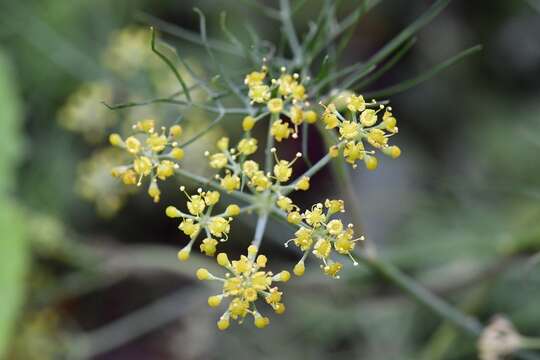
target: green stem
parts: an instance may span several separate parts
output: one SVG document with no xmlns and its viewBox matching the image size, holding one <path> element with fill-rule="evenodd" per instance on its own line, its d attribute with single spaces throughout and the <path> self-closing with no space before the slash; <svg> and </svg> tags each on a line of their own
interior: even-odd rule
<svg viewBox="0 0 540 360">
<path fill-rule="evenodd" d="M 405 274 L 393 265 L 373 255 L 368 255 L 362 253 L 358 255 L 359 259 L 372 270 L 381 275 L 386 279 L 396 285 L 420 303 L 430 309 L 435 313 L 452 323 L 463 330 L 468 334 L 474 336 L 479 336 L 483 328 L 482 324 L 476 319 L 463 313 L 426 289 L 420 285 L 411 277 Z"/>
<path fill-rule="evenodd" d="M 286 35 L 291 49 L 293 53 L 296 65 L 302 64 L 303 58 L 303 54 L 294 26 L 292 22 L 292 18 L 289 0 L 280 0 L 280 10 L 281 20 L 283 25 L 283 29 Z"/>
<path fill-rule="evenodd" d="M 270 117 L 268 127 L 267 140 L 265 152 L 265 172 L 267 172 L 271 171 L 273 162 L 273 155 L 271 151 L 274 145 L 274 138 L 271 132 L 272 124 L 279 118 L 279 114 L 272 113 L 271 118 Z"/>
<path fill-rule="evenodd" d="M 261 212 L 257 220 L 257 221 L 254 238 L 251 244 L 252 245 L 259 249 L 264 235 L 268 220 L 269 215 L 269 211 L 265 211 Z"/>
<path fill-rule="evenodd" d="M 253 196 L 248 194 L 237 191 L 228 192 L 228 191 L 216 182 L 202 176 L 196 175 L 182 169 L 176 169 L 176 173 L 181 176 L 203 186 L 208 186 L 215 189 L 223 192 L 237 199 L 247 203 L 251 204 L 255 203 Z"/>
<path fill-rule="evenodd" d="M 319 171 L 326 165 L 329 163 L 332 158 L 329 153 L 327 154 L 316 163 L 309 169 L 295 180 L 282 191 L 282 195 L 286 196 L 286 195 L 290 193 L 294 190 L 297 183 L 304 177 L 310 177 L 317 173 Z"/>
</svg>

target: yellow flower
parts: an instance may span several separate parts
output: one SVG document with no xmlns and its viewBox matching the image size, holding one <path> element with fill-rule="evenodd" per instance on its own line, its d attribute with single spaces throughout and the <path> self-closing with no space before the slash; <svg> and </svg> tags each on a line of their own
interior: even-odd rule
<svg viewBox="0 0 540 360">
<path fill-rule="evenodd" d="M 280 208 L 285 211 L 289 212 L 290 211 L 294 208 L 294 205 L 291 199 L 287 197 L 283 196 L 282 196 L 280 197 L 279 197 L 276 203 L 278 206 Z"/>
<path fill-rule="evenodd" d="M 196 223 L 195 223 L 193 219 L 185 219 L 180 223 L 179 228 L 180 230 L 184 232 L 185 235 L 192 237 L 196 236 L 199 233 L 200 229 L 200 225 Z"/>
<path fill-rule="evenodd" d="M 190 201 L 187 202 L 188 211 L 193 215 L 197 216 L 203 213 L 206 207 L 206 204 L 203 198 L 199 195 L 194 195 L 189 198 Z"/>
<path fill-rule="evenodd" d="M 332 246 L 329 240 L 322 238 L 315 243 L 314 248 L 313 254 L 317 257 L 323 259 L 327 259 L 330 254 L 332 247 Z"/>
<path fill-rule="evenodd" d="M 150 148 L 153 152 L 159 152 L 163 151 L 168 143 L 168 141 L 167 137 L 163 135 L 159 135 L 155 133 L 153 133 L 146 139 L 146 143 Z"/>
<path fill-rule="evenodd" d="M 227 165 L 228 161 L 228 159 L 226 155 L 222 153 L 215 153 L 217 154 L 213 154 L 210 156 L 209 163 L 210 167 L 217 169 L 219 169 L 223 168 Z"/>
<path fill-rule="evenodd" d="M 158 178 L 161 180 L 164 180 L 169 177 L 173 175 L 174 175 L 175 163 L 169 160 L 162 160 L 160 164 L 158 165 L 156 173 Z"/>
<path fill-rule="evenodd" d="M 253 315 L 255 325 L 259 328 L 267 326 L 269 322 L 268 318 L 262 316 L 255 308 L 254 302 L 260 297 L 264 298 L 265 302 L 271 306 L 276 313 L 280 314 L 284 312 L 285 308 L 282 302 L 282 294 L 277 287 L 272 286 L 273 282 L 289 280 L 290 275 L 286 270 L 274 275 L 270 272 L 260 270 L 265 267 L 267 260 L 264 255 L 260 255 L 255 259 L 257 248 L 251 245 L 246 256 L 242 255 L 239 260 L 230 262 L 225 254 L 221 253 L 217 255 L 217 261 L 219 265 L 225 267 L 228 273 L 225 278 L 218 278 L 209 273 L 207 269 L 201 269 L 197 270 L 197 278 L 201 280 L 206 280 L 223 281 L 222 293 L 209 297 L 208 302 L 209 306 L 216 307 L 226 298 L 231 298 L 226 311 L 220 318 L 217 324 L 218 328 L 222 330 L 228 328 L 230 319 L 238 320 L 240 322 L 249 314 Z"/>
<path fill-rule="evenodd" d="M 244 82 L 248 87 L 252 87 L 257 85 L 261 85 L 264 80 L 266 76 L 266 72 L 264 71 L 254 71 L 248 74 L 247 74 L 244 80 Z"/>
<path fill-rule="evenodd" d="M 287 221 L 290 223 L 298 225 L 303 219 L 303 216 L 297 211 L 291 211 L 293 212 L 289 212 L 287 216 Z"/>
<path fill-rule="evenodd" d="M 298 246 L 302 251 L 306 251 L 310 249 L 313 242 L 313 238 L 312 237 L 313 231 L 310 229 L 303 227 L 302 227 L 294 233 L 296 237 L 293 240 L 296 246 Z"/>
<path fill-rule="evenodd" d="M 304 214 L 304 218 L 305 218 L 307 223 L 312 226 L 316 228 L 320 226 L 321 226 L 321 224 L 325 222 L 326 218 L 326 217 L 323 213 L 322 208 L 322 204 L 318 204 L 314 206 L 313 206 L 311 210 L 306 210 Z"/>
<path fill-rule="evenodd" d="M 285 160 L 280 160 L 274 167 L 273 169 L 274 175 L 279 182 L 287 182 L 290 178 L 292 175 L 292 169 L 289 162 Z"/>
<path fill-rule="evenodd" d="M 306 97 L 305 91 L 305 87 L 303 85 L 296 83 L 294 83 L 292 87 L 292 96 L 294 100 L 299 101 L 303 101 Z"/>
<path fill-rule="evenodd" d="M 310 178 L 306 176 L 304 176 L 296 183 L 295 188 L 296 190 L 300 190 L 305 191 L 309 190 L 310 186 Z"/>
<path fill-rule="evenodd" d="M 140 157 L 139 157 L 134 160 L 133 167 L 136 173 L 140 175 L 144 175 L 145 176 L 150 174 L 152 170 L 153 166 L 153 165 L 151 161 L 148 157 L 142 156 Z"/>
<path fill-rule="evenodd" d="M 297 106 L 292 106 L 290 112 L 290 118 L 292 123 L 296 125 L 301 125 L 304 120 L 304 114 L 302 108 L 301 108 Z"/>
<path fill-rule="evenodd" d="M 251 87 L 248 94 L 252 101 L 256 103 L 262 103 L 267 102 L 271 95 L 270 90 L 270 88 L 266 85 L 255 85 Z"/>
<path fill-rule="evenodd" d="M 276 140 L 276 141 L 280 142 L 284 139 L 287 139 L 291 135 L 293 131 L 289 126 L 286 122 L 285 124 L 282 120 L 278 120 L 274 121 L 271 127 L 271 135 L 273 135 Z"/>
<path fill-rule="evenodd" d="M 272 113 L 280 113 L 283 109 L 283 100 L 280 98 L 272 98 L 274 99 L 269 100 L 267 104 L 268 110 Z"/>
<path fill-rule="evenodd" d="M 343 151 L 343 154 L 346 159 L 346 161 L 352 164 L 354 164 L 359 160 L 363 159 L 365 155 L 365 150 L 362 142 L 357 142 L 351 141 L 346 144 Z"/>
<path fill-rule="evenodd" d="M 251 177 L 250 184 L 254 185 L 256 191 L 261 192 L 269 188 L 272 184 L 269 178 L 265 175 L 263 171 L 258 171 Z"/>
<path fill-rule="evenodd" d="M 257 172 L 259 171 L 259 166 L 255 161 L 251 160 L 248 160 L 243 163 L 243 165 L 242 170 L 246 176 L 251 177 Z"/>
<path fill-rule="evenodd" d="M 357 96 L 353 94 L 347 98 L 347 107 L 351 112 L 355 112 L 364 111 L 365 107 L 365 101 L 362 95 Z"/>
<path fill-rule="evenodd" d="M 385 147 L 388 143 L 388 139 L 385 135 L 384 131 L 383 131 L 379 129 L 371 129 L 368 134 L 367 138 L 369 143 L 374 147 L 379 148 Z"/>
<path fill-rule="evenodd" d="M 209 191 L 204 194 L 204 198 L 206 205 L 210 206 L 214 205 L 219 201 L 220 197 L 220 193 L 217 191 Z"/>
<path fill-rule="evenodd" d="M 335 220 L 331 220 L 326 226 L 327 232 L 334 236 L 340 234 L 343 230 L 343 223 L 340 221 L 342 220 L 334 219 Z"/>
<path fill-rule="evenodd" d="M 323 269 L 324 273 L 335 278 L 339 278 L 339 276 L 337 275 L 342 268 L 342 264 L 338 262 L 335 262 L 329 261 L 327 265 L 325 265 Z"/>
<path fill-rule="evenodd" d="M 371 109 L 367 109 L 362 112 L 362 113 L 360 117 L 360 122 L 365 126 L 373 126 L 377 121 L 377 114 L 375 110 Z"/>
<path fill-rule="evenodd" d="M 249 155 L 250 155 L 256 152 L 257 148 L 257 139 L 253 138 L 246 138 L 248 139 L 243 139 L 239 142 L 237 147 L 240 154 Z"/>
<path fill-rule="evenodd" d="M 217 142 L 217 147 L 222 151 L 227 151 L 229 147 L 229 138 L 227 137 L 221 137 Z"/>
<path fill-rule="evenodd" d="M 230 174 L 226 174 L 224 178 L 222 178 L 220 184 L 227 192 L 231 192 L 240 188 L 240 179 L 238 176 Z"/>
<path fill-rule="evenodd" d="M 344 121 L 341 125 L 339 129 L 339 131 L 342 137 L 349 140 L 352 139 L 357 138 L 360 133 L 360 127 L 358 123 L 349 121 Z"/>
<path fill-rule="evenodd" d="M 200 251 L 208 256 L 214 256 L 214 255 L 216 251 L 216 246 L 218 243 L 218 241 L 212 238 L 205 238 L 202 242 L 200 246 Z"/>
<path fill-rule="evenodd" d="M 219 217 L 212 217 L 208 225 L 208 229 L 212 235 L 219 237 L 225 236 L 229 233 L 230 229 L 230 226 L 229 221 L 222 217 L 217 216 Z"/>
<path fill-rule="evenodd" d="M 322 119 L 325 125 L 326 130 L 327 129 L 332 129 L 338 126 L 339 122 L 337 115 L 335 114 L 336 110 L 335 105 L 333 104 L 329 104 L 326 108 Z"/>
<path fill-rule="evenodd" d="M 344 204 L 343 200 L 331 200 L 327 199 L 325 202 L 325 206 L 328 210 L 328 214 L 329 216 L 336 213 L 340 212 L 344 212 Z"/>
<path fill-rule="evenodd" d="M 140 141 L 136 138 L 132 136 L 131 136 L 127 138 L 125 142 L 127 150 L 132 154 L 138 154 L 141 149 L 141 145 Z"/>
</svg>

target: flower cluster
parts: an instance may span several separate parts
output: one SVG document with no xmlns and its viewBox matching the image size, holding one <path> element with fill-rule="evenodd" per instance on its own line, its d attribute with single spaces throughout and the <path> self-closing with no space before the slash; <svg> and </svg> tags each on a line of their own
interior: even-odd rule
<svg viewBox="0 0 540 360">
<path fill-rule="evenodd" d="M 311 105 L 306 100 L 307 98 L 306 89 L 298 73 L 288 74 L 285 67 L 281 68 L 281 75 L 277 78 L 272 78 L 269 82 L 265 81 L 268 74 L 267 66 L 263 66 L 261 70 L 252 72 L 245 76 L 244 82 L 247 86 L 249 90 L 248 96 L 253 103 L 262 104 L 266 104 L 267 110 L 272 116 L 271 135 L 279 142 L 290 137 L 298 138 L 298 126 L 304 122 L 311 123 L 315 123 L 318 117 L 316 112 L 312 110 L 305 110 Z M 243 124 L 244 131 L 249 131 L 258 119 L 251 117 L 245 117 Z M 292 129 L 287 122 L 279 117 L 284 114 L 292 124 Z"/>
<path fill-rule="evenodd" d="M 252 193 L 259 193 L 268 191 L 275 195 L 276 200 L 281 192 L 290 188 L 296 190 L 308 190 L 310 185 L 309 181 L 309 177 L 303 177 L 297 181 L 292 185 L 284 185 L 290 181 L 293 174 L 292 166 L 303 154 L 297 153 L 294 159 L 290 160 L 278 159 L 276 147 L 271 149 L 275 162 L 272 172 L 265 172 L 259 163 L 246 158 L 256 152 L 257 148 L 257 140 L 250 137 L 245 137 L 237 144 L 236 148 L 229 148 L 229 138 L 224 137 L 217 141 L 217 146 L 220 151 L 212 154 L 205 152 L 208 157 L 210 167 L 219 170 L 224 170 L 224 176 L 216 175 L 215 178 L 220 181 L 220 185 L 228 192 L 239 190 L 243 190 L 246 185 Z"/>
<path fill-rule="evenodd" d="M 166 215 L 171 218 L 180 218 L 182 220 L 178 228 L 191 239 L 186 246 L 179 251 L 178 256 L 179 260 L 184 261 L 188 259 L 194 242 L 198 237 L 203 229 L 206 235 L 200 246 L 200 251 L 208 256 L 214 256 L 218 242 L 216 238 L 222 241 L 227 241 L 230 230 L 230 224 L 233 216 L 239 215 L 240 209 L 238 205 L 234 204 L 229 205 L 223 213 L 216 215 L 212 215 L 212 211 L 214 207 L 220 200 L 220 193 L 217 191 L 209 191 L 203 192 L 201 188 L 197 189 L 197 194 L 190 195 L 185 192 L 185 187 L 181 185 L 180 190 L 184 192 L 189 200 L 186 203 L 188 213 L 184 213 L 173 206 L 166 207 Z"/>
<path fill-rule="evenodd" d="M 344 202 L 341 200 L 331 200 L 327 199 L 324 204 L 319 203 L 312 206 L 312 208 L 301 213 L 298 207 L 292 203 L 289 198 L 284 197 L 279 200 L 279 206 L 284 210 L 288 211 L 288 221 L 300 227 L 295 233 L 295 237 L 285 243 L 286 248 L 291 241 L 305 254 L 295 266 L 293 272 L 298 276 L 302 276 L 305 271 L 305 260 L 310 252 L 317 258 L 322 261 L 321 268 L 325 274 L 335 278 L 339 278 L 338 274 L 342 268 L 342 264 L 331 259 L 332 250 L 341 255 L 346 255 L 352 259 L 354 265 L 358 264 L 351 254 L 354 249 L 357 241 L 364 240 L 363 236 L 356 238 L 354 236 L 353 224 L 349 224 L 345 227 L 342 220 L 334 218 L 336 214 L 344 212 Z"/>
<path fill-rule="evenodd" d="M 326 129 L 338 129 L 340 143 L 329 149 L 332 156 L 338 156 L 340 149 L 346 161 L 356 168 L 358 160 L 363 160 L 367 169 L 372 170 L 376 169 L 378 165 L 378 159 L 372 154 L 376 154 L 374 150 L 366 150 L 365 143 L 369 144 L 372 148 L 382 151 L 382 153 L 395 159 L 400 156 L 401 152 L 399 147 L 388 143 L 389 137 L 398 132 L 397 121 L 393 115 L 391 107 L 386 107 L 383 105 L 379 105 L 377 110 L 370 108 L 377 105 L 375 101 L 367 105 L 362 95 L 350 94 L 346 99 L 348 114 L 343 115 L 337 108 L 335 104 L 331 103 L 326 106 L 322 118 Z M 383 109 L 384 112 L 380 121 L 378 115 Z"/>
<path fill-rule="evenodd" d="M 132 188 L 126 187 L 111 176 L 111 168 L 117 164 L 127 160 L 127 154 L 119 149 L 109 147 L 95 151 L 89 158 L 79 164 L 78 169 L 78 175 L 75 185 L 75 189 L 78 195 L 85 199 L 94 203 L 99 214 L 105 217 L 110 217 L 116 214 L 124 203 L 127 196 L 131 192 Z"/>
<path fill-rule="evenodd" d="M 164 126 L 159 134 L 155 129 L 155 124 L 154 120 L 149 119 L 136 123 L 132 128 L 137 132 L 123 140 L 119 134 L 111 134 L 109 138 L 111 144 L 126 150 L 134 159 L 131 164 L 122 166 L 115 167 L 112 171 L 113 176 L 121 178 L 124 184 L 141 186 L 143 177 L 150 176 L 150 183 L 148 189 L 148 194 L 153 198 L 154 202 L 158 202 L 160 198 L 161 192 L 157 183 L 157 179 L 164 180 L 173 175 L 178 165 L 174 160 L 181 160 L 184 156 L 184 152 L 182 148 L 178 147 L 177 138 L 182 134 L 182 128 L 178 125 L 174 125 L 167 130 Z"/>
<path fill-rule="evenodd" d="M 258 248 L 252 245 L 248 249 L 248 256 L 242 255 L 239 260 L 230 261 L 225 253 L 218 254 L 216 259 L 218 264 L 227 270 L 225 277 L 217 277 L 204 268 L 198 269 L 196 273 L 199 280 L 213 280 L 223 282 L 222 293 L 208 297 L 208 304 L 212 307 L 218 307 L 226 297 L 231 299 L 225 311 L 217 323 L 217 327 L 221 330 L 227 329 L 230 325 L 230 320 L 232 319 L 242 323 L 246 316 L 251 315 L 257 328 L 265 328 L 269 323 L 269 318 L 262 315 L 257 309 L 255 304 L 258 299 L 264 300 L 277 314 L 281 314 L 286 310 L 282 300 L 282 294 L 277 287 L 273 286 L 273 282 L 287 282 L 290 278 L 290 272 L 282 271 L 274 275 L 272 272 L 263 270 L 267 264 L 267 257 L 263 255 L 257 255 Z"/>
</svg>

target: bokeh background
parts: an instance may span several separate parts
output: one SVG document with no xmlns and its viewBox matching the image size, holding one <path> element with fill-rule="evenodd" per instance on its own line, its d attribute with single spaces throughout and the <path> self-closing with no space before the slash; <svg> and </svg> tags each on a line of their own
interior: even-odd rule
<svg viewBox="0 0 540 360">
<path fill-rule="evenodd" d="M 246 23 L 268 41 L 279 41 L 276 24 L 242 1 L 47 0 L 0 1 L 0 350 L 6 359 L 164 359 L 476 359 L 476 343 L 361 266 L 347 266 L 341 280 L 330 280 L 311 267 L 308 276 L 285 286 L 286 315 L 273 318 L 270 328 L 258 332 L 250 323 L 221 332 L 214 328 L 219 313 L 206 307 L 206 297 L 216 291 L 194 281 L 194 268 L 209 261 L 198 255 L 187 263 L 177 263 L 176 252 L 186 240 L 163 213 L 166 206 L 183 200 L 174 182 L 169 180 L 160 203 L 153 204 L 144 192 L 130 193 L 109 176 L 109 167 L 122 156 L 108 149 L 105 136 L 109 130 L 127 128 L 132 122 L 151 116 L 167 124 L 182 115 L 187 119 L 186 131 L 193 132 L 210 120 L 205 113 L 187 112 L 165 105 L 110 111 L 100 101 L 143 100 L 172 92 L 174 79 L 150 51 L 148 25 L 165 21 L 197 33 L 198 19 L 192 6 L 200 7 L 207 16 L 210 35 L 224 42 L 219 26 L 219 12 L 226 10 L 232 30 L 248 40 Z M 404 151 L 399 161 L 383 160 L 377 172 L 353 171 L 353 181 L 361 206 L 363 228 L 383 256 L 419 280 L 422 284 L 485 323 L 495 314 L 506 314 L 522 333 L 540 337 L 540 162 L 540 1 L 455 1 L 419 34 L 417 43 L 401 62 L 367 90 L 376 90 L 412 77 L 473 44 L 484 44 L 484 50 L 417 87 L 390 98 L 401 127 L 395 141 Z M 430 1 L 383 1 L 359 23 L 344 59 L 344 65 L 366 58 L 425 10 Z M 292 266 L 296 258 L 280 245 L 291 236 L 286 229 L 273 225 L 262 248 L 276 266 Z M 233 119 L 189 149 L 185 167 L 201 173 L 201 154 L 221 134 L 237 134 L 238 122 Z M 199 71 L 209 77 L 204 49 L 166 33 L 162 36 Z M 226 245 L 231 252 L 239 251 L 249 244 L 253 221 L 247 217 L 233 226 L 234 239 Z M 340 196 L 330 177 L 324 173 L 313 180 L 316 196 Z M 320 7 L 319 0 L 311 0 L 296 18 L 297 28 L 304 31 Z M 231 59 L 222 56 L 234 77 L 242 78 Z M 309 139 L 316 157 L 320 139 Z M 306 205 L 319 199 L 306 197 L 301 199 Z M 343 14 L 354 1 L 345 0 Z"/>
</svg>

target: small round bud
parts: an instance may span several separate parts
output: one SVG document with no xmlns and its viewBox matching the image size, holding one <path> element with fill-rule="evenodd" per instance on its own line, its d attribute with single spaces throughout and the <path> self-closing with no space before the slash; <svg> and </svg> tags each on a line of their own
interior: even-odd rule
<svg viewBox="0 0 540 360">
<path fill-rule="evenodd" d="M 217 326 L 219 330 L 225 330 L 229 327 L 230 323 L 228 319 L 221 318 L 217 323 Z"/>
<path fill-rule="evenodd" d="M 305 111 L 303 115 L 304 119 L 307 123 L 312 124 L 316 123 L 318 117 L 316 112 L 312 110 L 308 110 L 310 111 Z"/>
<path fill-rule="evenodd" d="M 171 218 L 176 218 L 181 217 L 181 213 L 176 207 L 172 206 L 168 206 L 166 209 L 166 215 Z"/>
<path fill-rule="evenodd" d="M 368 155 L 365 155 L 364 160 L 366 168 L 371 171 L 375 170 L 378 166 L 378 161 L 376 157 Z"/>
<path fill-rule="evenodd" d="M 178 252 L 177 256 L 180 261 L 186 261 L 189 259 L 190 255 L 190 249 L 188 249 L 184 248 Z"/>
<path fill-rule="evenodd" d="M 252 116 L 247 116 L 243 119 L 242 126 L 244 131 L 250 131 L 254 126 L 256 121 L 254 117 Z"/>
<path fill-rule="evenodd" d="M 174 138 L 178 137 L 182 134 L 183 130 L 181 126 L 179 125 L 175 125 L 171 127 L 169 131 L 170 136 Z"/>
<path fill-rule="evenodd" d="M 277 303 L 274 309 L 275 313 L 279 315 L 284 313 L 286 308 L 285 309 L 285 305 L 282 303 Z"/>
<path fill-rule="evenodd" d="M 170 155 L 173 158 L 177 160 L 180 160 L 184 158 L 185 153 L 183 149 L 175 147 L 171 150 Z"/>
<path fill-rule="evenodd" d="M 216 258 L 217 262 L 220 266 L 230 266 L 230 263 L 228 258 L 226 254 L 224 253 L 219 253 Z"/>
<path fill-rule="evenodd" d="M 203 268 L 199 268 L 196 272 L 196 277 L 200 280 L 207 280 L 210 278 L 210 274 L 207 269 Z"/>
<path fill-rule="evenodd" d="M 225 214 L 228 216 L 236 216 L 240 214 L 240 208 L 239 206 L 235 204 L 232 204 L 226 207 Z"/>
<path fill-rule="evenodd" d="M 208 304 L 210 307 L 214 307 L 214 308 L 219 306 L 222 300 L 222 296 L 218 295 L 214 295 L 216 296 L 210 296 L 208 299 Z"/>
<path fill-rule="evenodd" d="M 303 261 L 300 261 L 294 266 L 293 271 L 296 276 L 303 276 L 305 272 L 305 266 Z"/>
<path fill-rule="evenodd" d="M 109 142 L 114 146 L 119 146 L 123 143 L 122 139 L 119 134 L 115 133 L 111 134 L 110 134 L 109 138 Z"/>
</svg>

